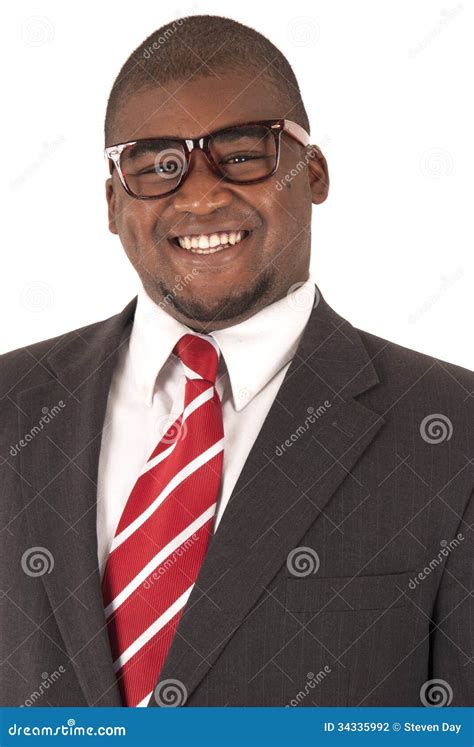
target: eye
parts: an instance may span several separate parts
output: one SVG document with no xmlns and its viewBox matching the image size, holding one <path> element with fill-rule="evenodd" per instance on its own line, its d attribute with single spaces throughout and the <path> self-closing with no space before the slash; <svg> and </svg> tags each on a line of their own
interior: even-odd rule
<svg viewBox="0 0 474 747">
<path fill-rule="evenodd" d="M 180 168 L 179 164 L 173 162 L 167 161 L 169 162 L 165 162 L 154 165 L 150 165 L 144 168 L 137 172 L 136 176 L 149 175 L 173 175 L 180 172 Z"/>
<path fill-rule="evenodd" d="M 160 163 L 158 167 L 159 168 L 155 169 L 161 173 L 168 173 L 166 174 L 173 173 L 179 171 L 180 165 L 177 163 L 172 161 L 168 161 L 161 164 Z"/>
<path fill-rule="evenodd" d="M 266 156 L 251 154 L 235 154 L 237 155 L 228 156 L 224 159 L 221 160 L 221 163 L 234 165 L 235 164 L 244 163 L 251 160 L 257 160 L 265 157 Z"/>
</svg>

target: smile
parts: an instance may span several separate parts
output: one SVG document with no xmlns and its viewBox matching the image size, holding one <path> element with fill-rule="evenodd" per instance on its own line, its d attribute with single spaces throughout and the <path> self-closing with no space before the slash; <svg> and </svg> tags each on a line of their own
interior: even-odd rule
<svg viewBox="0 0 474 747">
<path fill-rule="evenodd" d="M 208 234 L 201 234 L 177 236 L 171 240 L 182 248 L 192 253 L 203 254 L 212 254 L 226 249 L 239 243 L 249 235 L 251 231 L 243 230 L 231 230 L 215 232 Z"/>
</svg>

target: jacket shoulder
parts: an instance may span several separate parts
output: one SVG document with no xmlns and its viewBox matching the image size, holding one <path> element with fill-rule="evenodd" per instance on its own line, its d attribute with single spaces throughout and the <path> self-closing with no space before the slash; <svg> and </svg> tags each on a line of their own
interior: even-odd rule
<svg viewBox="0 0 474 747">
<path fill-rule="evenodd" d="M 404 346 L 365 331 L 358 328 L 358 332 L 378 375 L 382 392 L 388 388 L 406 401 L 416 397 L 426 402 L 431 401 L 434 407 L 437 403 L 450 402 L 462 403 L 466 412 L 471 411 L 474 403 L 474 371 Z"/>
<path fill-rule="evenodd" d="M 133 300 L 123 311 L 106 319 L 89 324 L 56 336 L 9 351 L 0 355 L 0 400 L 20 384 L 22 389 L 38 384 L 54 375 L 48 363 L 48 358 L 63 348 L 67 348 L 72 351 L 84 348 L 100 338 L 106 339 L 109 332 L 121 326 L 122 320 L 126 318 L 135 305 Z"/>
<path fill-rule="evenodd" d="M 449 387 L 449 381 L 454 388 L 465 387 L 468 392 L 474 395 L 474 371 L 430 355 L 403 346 L 363 330 L 357 329 L 359 334 L 378 373 L 382 384 L 384 379 L 397 380 L 404 384 L 407 380 L 416 381 L 418 377 L 427 377 L 430 382 L 439 384 L 443 382 Z"/>
</svg>

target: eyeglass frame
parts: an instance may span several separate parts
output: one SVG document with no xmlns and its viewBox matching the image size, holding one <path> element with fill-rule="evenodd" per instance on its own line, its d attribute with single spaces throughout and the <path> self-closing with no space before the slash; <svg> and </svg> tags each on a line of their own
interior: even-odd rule
<svg viewBox="0 0 474 747">
<path fill-rule="evenodd" d="M 115 166 L 121 183 L 127 194 L 136 199 L 149 200 L 164 198 L 176 192 L 183 184 L 189 173 L 190 157 L 193 150 L 200 150 L 204 153 L 211 168 L 223 181 L 245 185 L 259 183 L 273 176 L 278 169 L 280 156 L 280 144 L 281 134 L 284 132 L 301 145 L 307 147 L 310 142 L 310 136 L 302 126 L 290 120 L 284 119 L 274 119 L 240 123 L 224 127 L 196 138 L 181 138 L 174 136 L 164 136 L 144 138 L 108 146 L 104 150 L 104 155 L 111 161 L 110 170 L 111 175 Z M 251 180 L 236 181 L 222 173 L 213 158 L 209 150 L 209 140 L 222 132 L 235 128 L 248 126 L 260 126 L 267 127 L 274 137 L 275 149 L 275 163 L 271 172 L 267 175 Z M 120 165 L 121 156 L 124 150 L 141 142 L 151 141 L 153 140 L 171 140 L 182 144 L 185 158 L 185 164 L 178 184 L 172 189 L 160 195 L 136 195 L 127 184 Z"/>
</svg>

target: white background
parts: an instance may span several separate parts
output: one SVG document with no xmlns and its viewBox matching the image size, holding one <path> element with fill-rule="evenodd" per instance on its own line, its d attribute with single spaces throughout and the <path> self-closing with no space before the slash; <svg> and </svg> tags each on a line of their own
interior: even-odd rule
<svg viewBox="0 0 474 747">
<path fill-rule="evenodd" d="M 180 6 L 172 2 L 107 0 L 78 4 L 53 1 L 11 3 L 2 8 L 2 71 L 7 80 L 2 99 L 2 223 L 1 324 L 0 353 L 116 314 L 135 295 L 139 280 L 126 258 L 118 238 L 108 233 L 104 192 L 103 121 L 107 96 L 116 74 L 131 51 L 154 30 L 177 17 L 197 13 L 214 13 L 235 18 L 266 34 L 286 55 L 300 83 L 312 126 L 313 141 L 320 145 L 328 160 L 332 188 L 326 203 L 313 209 L 312 272 L 327 301 L 356 327 L 464 367 L 474 368 L 473 333 L 473 136 L 474 4 L 470 2 L 339 0 L 269 3 L 192 0 Z"/>
</svg>

